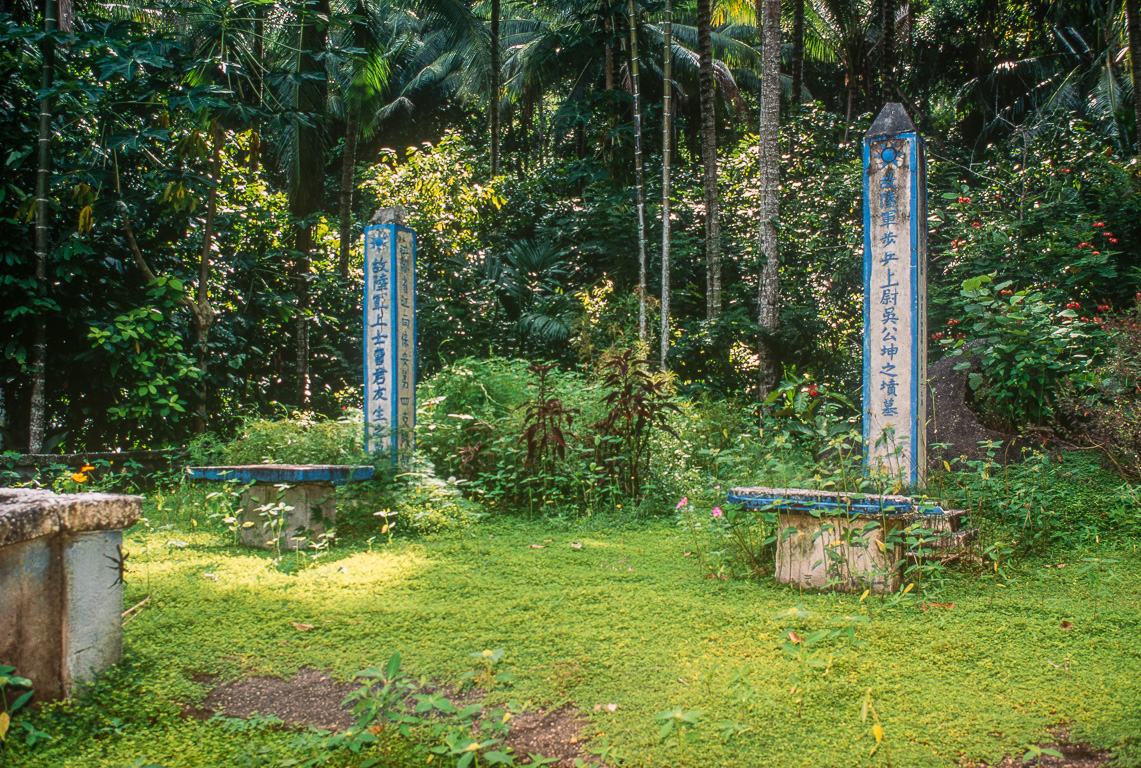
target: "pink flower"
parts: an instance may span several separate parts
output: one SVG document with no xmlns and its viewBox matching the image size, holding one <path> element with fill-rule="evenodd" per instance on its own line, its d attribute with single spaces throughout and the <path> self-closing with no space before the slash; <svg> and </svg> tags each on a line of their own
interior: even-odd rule
<svg viewBox="0 0 1141 768">
<path fill-rule="evenodd" d="M 675 508 L 677 510 L 679 510 L 683 507 L 688 503 L 688 497 L 683 497 L 677 504 Z"/>
<path fill-rule="evenodd" d="M 714 507 L 712 510 L 712 517 L 722 517 L 723 513 L 720 507 Z"/>
</svg>

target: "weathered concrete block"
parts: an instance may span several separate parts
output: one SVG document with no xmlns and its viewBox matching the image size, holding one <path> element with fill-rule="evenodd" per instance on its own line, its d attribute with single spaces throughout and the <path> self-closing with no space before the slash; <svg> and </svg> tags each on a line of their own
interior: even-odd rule
<svg viewBox="0 0 1141 768">
<path fill-rule="evenodd" d="M 112 560 L 120 560 L 122 531 L 138 520 L 142 498 L 97 493 L 60 495 L 40 490 L 0 488 L 0 661 L 15 667 L 18 674 L 34 681 L 36 699 L 41 701 L 69 696 L 77 683 L 90 681 L 122 656 L 122 585 L 118 567 Z"/>
<path fill-rule="evenodd" d="M 328 530 L 335 521 L 335 486 L 370 479 L 374 473 L 374 467 L 365 465 L 235 465 L 221 466 L 187 467 L 187 473 L 192 480 L 225 481 L 250 485 L 242 494 L 241 539 L 244 544 L 273 549 L 280 541 L 281 548 L 292 550 L 305 547 Z"/>
<path fill-rule="evenodd" d="M 778 530 L 782 535 L 776 551 L 776 578 L 779 582 L 820 589 L 826 586 L 843 591 L 871 590 L 875 592 L 893 592 L 900 587 L 902 559 L 904 554 L 902 545 L 887 543 L 890 531 L 908 524 L 910 520 L 900 515 L 879 519 L 864 515 L 822 515 L 818 518 L 806 512 L 782 511 L 778 513 Z"/>
<path fill-rule="evenodd" d="M 828 588 L 850 591 L 868 589 L 878 592 L 893 592 L 901 586 L 903 565 L 906 558 L 922 558 L 932 551 L 959 548 L 971 539 L 972 532 L 959 530 L 966 511 L 945 509 L 907 496 L 835 492 L 811 489 L 761 487 L 733 487 L 726 500 L 754 510 L 771 511 L 777 513 L 779 540 L 777 545 L 775 578 L 780 582 L 812 588 Z M 894 534 L 916 523 L 918 529 L 906 536 Z M 915 551 L 906 550 L 909 543 L 917 546 Z"/>
<path fill-rule="evenodd" d="M 280 488 L 274 485 L 256 484 L 245 491 L 242 498 L 241 539 L 244 544 L 269 548 L 275 547 L 275 539 L 280 539 L 282 549 L 294 550 L 307 547 L 308 543 L 327 531 L 335 522 L 335 490 L 331 485 L 307 484 Z"/>
</svg>

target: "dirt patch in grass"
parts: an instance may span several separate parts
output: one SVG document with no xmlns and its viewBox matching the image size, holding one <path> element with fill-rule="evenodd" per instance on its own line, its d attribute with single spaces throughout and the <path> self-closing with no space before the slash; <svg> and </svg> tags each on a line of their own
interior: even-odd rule
<svg viewBox="0 0 1141 768">
<path fill-rule="evenodd" d="M 557 757 L 561 760 L 553 765 L 559 768 L 571 768 L 576 757 L 583 757 L 580 741 L 581 737 L 581 725 L 576 708 L 568 706 L 549 712 L 535 710 L 521 714 L 512 720 L 506 743 L 514 752 L 520 765 L 529 764 L 528 754 L 536 754 L 550 758 Z"/>
<path fill-rule="evenodd" d="M 251 677 L 213 687 L 200 707 L 187 706 L 184 710 L 185 716 L 204 719 L 216 713 L 238 718 L 247 718 L 254 714 L 278 717 L 288 726 L 313 726 L 328 730 L 343 730 L 356 724 L 350 708 L 341 705 L 348 695 L 360 687 L 356 684 L 337 682 L 329 673 L 313 669 L 302 669 L 291 680 L 269 677 Z M 528 754 L 536 754 L 548 758 L 559 758 L 559 762 L 552 764 L 558 768 L 572 768 L 575 758 L 583 757 L 581 738 L 582 723 L 577 710 L 570 705 L 551 711 L 537 709 L 518 714 L 511 721 L 506 743 L 513 751 L 520 765 L 529 764 Z M 424 692 L 443 692 L 459 708 L 478 700 L 478 692 L 470 691 L 458 693 L 447 687 L 427 686 Z M 213 685 L 215 678 L 194 678 L 206 686 Z"/>
<path fill-rule="evenodd" d="M 350 710 L 340 705 L 345 698 L 360 686 L 338 682 L 327 673 L 312 669 L 303 669 L 290 680 L 270 677 L 252 677 L 215 687 L 210 691 L 202 705 L 202 709 L 221 713 L 229 717 L 246 718 L 256 713 L 264 716 L 275 715 L 287 725 L 309 725 L 328 730 L 338 730 L 351 727 L 355 722 Z"/>
<path fill-rule="evenodd" d="M 1112 752 L 1097 750 L 1086 743 L 1071 742 L 1069 730 L 1063 727 L 1052 731 L 1051 736 L 1057 740 L 1054 744 L 1038 744 L 1039 747 L 1052 750 L 1061 753 L 1061 758 L 1049 755 L 1042 755 L 1039 763 L 1034 756 L 1025 764 L 1022 759 L 1022 753 L 1006 757 L 993 768 L 1023 768 L 1028 765 L 1034 768 L 1102 768 L 1111 764 Z"/>
</svg>

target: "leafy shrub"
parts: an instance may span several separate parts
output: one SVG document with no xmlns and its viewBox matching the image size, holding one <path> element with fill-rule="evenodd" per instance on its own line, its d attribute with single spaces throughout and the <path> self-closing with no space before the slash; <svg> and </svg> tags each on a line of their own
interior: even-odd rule
<svg viewBox="0 0 1141 768">
<path fill-rule="evenodd" d="M 247 420 L 242 426 L 236 438 L 215 454 L 223 463 L 236 465 L 269 463 L 292 464 L 372 464 L 376 460 L 363 451 L 363 417 L 360 411 L 351 411 L 343 418 L 337 420 L 327 419 L 308 412 L 295 413 L 291 418 L 275 420 L 259 418 Z M 205 442 L 199 442 L 201 450 L 209 447 Z"/>
<path fill-rule="evenodd" d="M 639 498 L 648 468 L 652 436 L 659 430 L 669 432 L 668 413 L 679 411 L 678 407 L 667 398 L 660 375 L 656 377 L 647 372 L 650 361 L 635 359 L 633 350 L 610 353 L 603 360 L 601 381 L 606 391 L 602 401 L 606 409 L 605 415 L 592 425 L 596 433 L 594 440 L 596 460 L 608 470 L 612 483 L 633 498 Z"/>
<path fill-rule="evenodd" d="M 657 439 L 670 430 L 668 412 L 678 410 L 660 377 L 646 372 L 650 366 L 631 351 L 612 351 L 602 358 L 596 380 L 541 364 L 499 360 L 461 360 L 422 385 L 421 444 L 426 454 L 441 470 L 467 481 L 469 491 L 491 505 L 524 506 L 533 511 L 571 505 L 589 510 L 626 499 L 643 500 L 648 489 L 658 487 L 651 477 L 651 459 L 658 451 Z"/>
<path fill-rule="evenodd" d="M 463 495 L 460 483 L 453 478 L 443 479 L 436 476 L 431 464 L 415 458 L 411 466 L 395 477 L 382 476 L 367 482 L 348 484 L 338 489 L 338 531 L 341 535 L 362 538 L 408 533 L 430 534 L 467 526 L 481 518 L 477 506 Z"/>
<path fill-rule="evenodd" d="M 955 327 L 963 321 L 962 332 L 941 342 L 956 355 L 977 354 L 981 370 L 969 373 L 969 385 L 980 415 L 996 427 L 1011 431 L 1020 424 L 1044 424 L 1054 413 L 1058 385 L 1066 378 L 1086 371 L 1103 336 L 1095 324 L 1077 316 L 1073 302 L 1060 311 L 1038 291 L 1012 290 L 1010 280 L 995 284 L 992 275 L 980 275 L 962 283 L 965 320 L 951 319 Z M 970 367 L 965 361 L 956 368 Z"/>
<path fill-rule="evenodd" d="M 1091 372 L 1092 384 L 1081 391 L 1072 384 L 1063 391 L 1060 408 L 1069 419 L 1072 432 L 1082 441 L 1097 448 L 1123 476 L 1141 478 L 1141 293 L 1138 293 L 1133 311 L 1119 318 L 1107 320 L 1104 325 L 1108 335 L 1108 349 L 1104 363 Z"/>
</svg>

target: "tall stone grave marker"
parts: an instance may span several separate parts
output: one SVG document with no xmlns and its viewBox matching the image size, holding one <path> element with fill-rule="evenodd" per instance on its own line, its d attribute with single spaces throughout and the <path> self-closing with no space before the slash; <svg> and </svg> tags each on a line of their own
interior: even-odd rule
<svg viewBox="0 0 1141 768">
<path fill-rule="evenodd" d="M 863 148 L 864 178 L 864 337 L 863 408 L 864 439 L 867 446 L 867 469 L 872 473 L 892 477 L 921 488 L 926 478 L 927 365 L 927 299 L 926 282 L 927 230 L 925 145 L 901 104 L 889 103 L 884 107 L 865 136 Z"/>
<path fill-rule="evenodd" d="M 415 231 L 403 226 L 403 210 L 398 209 L 381 209 L 365 229 L 364 322 L 364 399 L 366 452 L 387 451 L 395 458 L 406 455 L 415 445 L 416 326 L 415 303 L 416 277 L 415 269 L 416 251 Z"/>
</svg>

